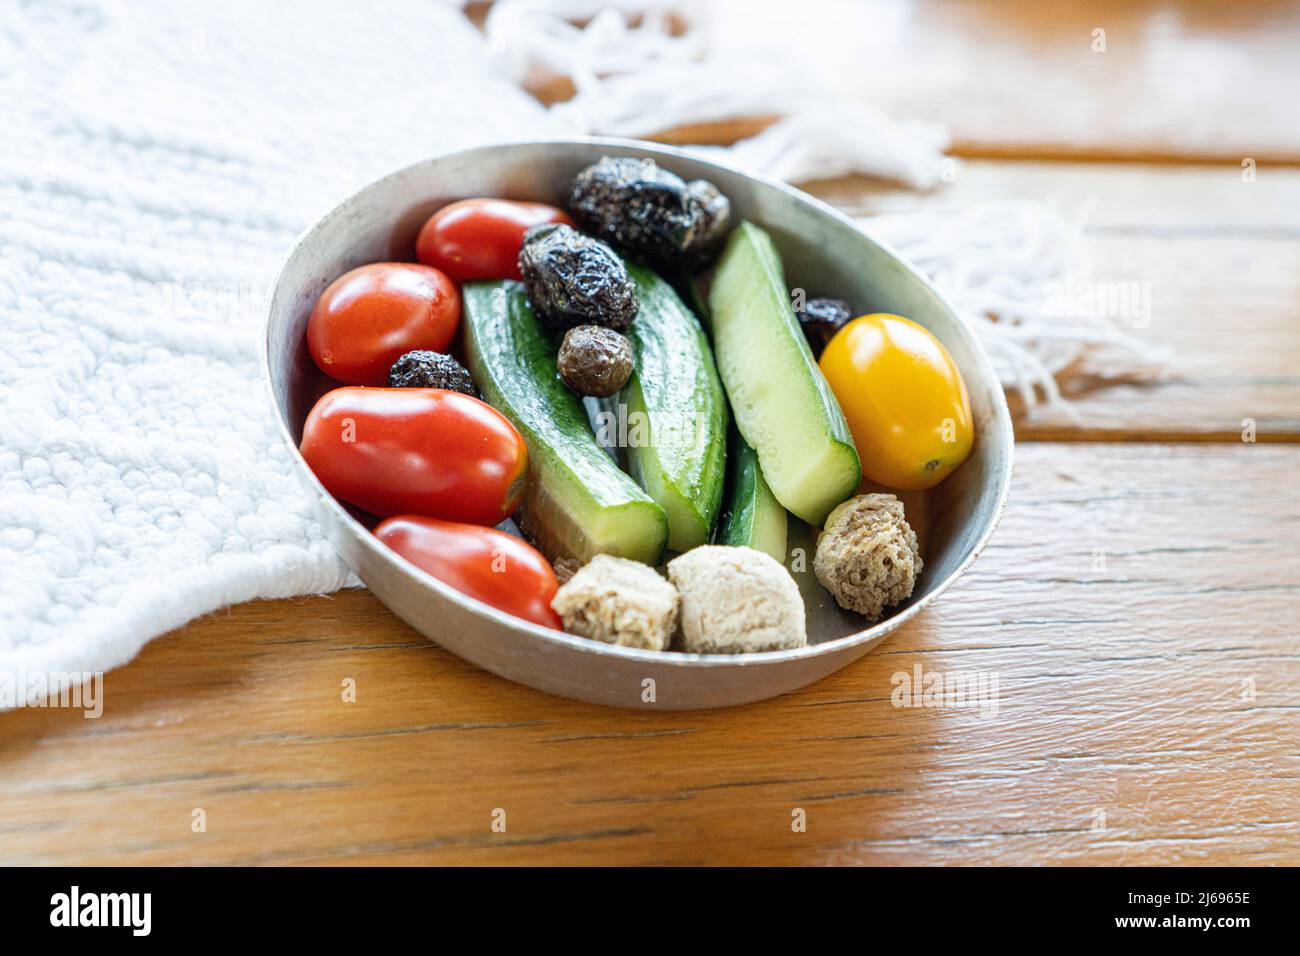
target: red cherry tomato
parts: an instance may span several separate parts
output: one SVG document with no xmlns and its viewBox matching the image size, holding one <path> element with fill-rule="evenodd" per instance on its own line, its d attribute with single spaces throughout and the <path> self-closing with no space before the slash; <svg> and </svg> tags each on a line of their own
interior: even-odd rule
<svg viewBox="0 0 1300 956">
<path fill-rule="evenodd" d="M 399 555 L 429 574 L 463 593 L 512 615 L 546 627 L 562 629 L 561 621 L 550 605 L 559 585 L 552 566 L 540 552 L 521 539 L 496 529 L 417 516 L 398 516 L 384 521 L 373 531 L 376 537 Z"/>
<path fill-rule="evenodd" d="M 445 352 L 455 336 L 460 321 L 461 300 L 458 288 L 444 273 L 428 266 L 403 263 L 375 263 L 354 269 L 333 282 L 320 297 L 309 318 L 307 333 L 308 349 L 319 368 L 329 376 L 350 385 L 386 386 L 391 365 L 403 354 L 418 349 Z"/>
<path fill-rule="evenodd" d="M 528 461 L 527 446 L 513 424 L 483 401 L 458 392 L 425 388 L 368 388 L 346 387 L 330 391 L 319 399 L 305 422 L 300 451 L 317 478 L 333 496 L 380 517 L 415 514 L 485 525 L 496 525 L 515 511 L 523 491 Z"/>
<path fill-rule="evenodd" d="M 432 215 L 422 228 L 417 239 L 417 257 L 419 261 L 442 270 L 458 281 L 512 278 L 522 280 L 517 262 L 524 234 L 530 227 L 544 223 L 574 224 L 560 208 L 540 203 L 485 198 L 463 200 L 447 206 Z"/>
</svg>

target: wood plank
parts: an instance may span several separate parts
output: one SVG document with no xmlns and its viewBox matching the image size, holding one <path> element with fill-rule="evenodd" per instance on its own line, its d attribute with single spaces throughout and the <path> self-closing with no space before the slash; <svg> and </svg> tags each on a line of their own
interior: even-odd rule
<svg viewBox="0 0 1300 956">
<path fill-rule="evenodd" d="M 1245 420 L 1253 420 L 1258 441 L 1300 441 L 1300 231 L 1292 212 L 1300 206 L 1300 172 L 1259 166 L 1255 182 L 1244 182 L 1238 168 L 969 161 L 959 164 L 955 182 L 927 196 L 861 177 L 809 184 L 808 190 L 856 216 L 929 210 L 952 215 L 987 200 L 1021 198 L 1046 201 L 1084 225 L 1095 290 L 1139 289 L 1150 293 L 1150 315 L 1115 315 L 1120 327 L 1143 341 L 1173 348 L 1176 362 L 1165 380 L 1154 386 L 1113 381 L 1095 366 L 1075 368 L 1062 382 L 1080 418 L 1043 408 L 1017 421 L 1018 437 L 1033 440 L 1241 441 Z"/>
<path fill-rule="evenodd" d="M 1300 588 L 1300 504 L 1293 491 L 1300 449 L 1288 446 L 1022 445 L 1010 510 L 986 554 L 930 611 L 855 665 L 800 693 L 728 711 L 660 714 L 614 711 L 552 698 L 485 674 L 426 643 L 365 593 L 248 605 L 212 616 L 149 646 L 135 663 L 108 675 L 104 717 L 91 721 L 69 711 L 25 710 L 0 716 L 0 863 L 882 863 L 1300 864 L 1300 759 L 1295 716 L 1300 705 L 1300 640 L 1294 622 Z M 893 707 L 894 674 L 997 674 L 1000 708 Z M 506 809 L 506 833 L 489 829 L 494 808 Z M 357 681 L 357 702 L 339 699 L 345 678 Z M 206 833 L 191 832 L 193 809 L 206 811 Z M 807 813 L 807 833 L 791 832 L 796 807 Z"/>
<path fill-rule="evenodd" d="M 710 14 L 712 47 L 721 56 L 780 65 L 796 61 L 811 90 L 867 100 L 893 115 L 942 122 L 952 131 L 955 153 L 973 157 L 1238 162 L 1246 156 L 1273 163 L 1300 164 L 1300 129 L 1294 121 L 1293 92 L 1300 87 L 1300 60 L 1295 55 L 1296 36 L 1300 36 L 1300 7 L 1284 0 L 1268 0 L 1243 7 L 1195 0 L 1098 0 L 1084 5 L 1064 0 L 966 0 L 962 2 L 811 0 L 797 4 L 755 4 L 741 0 L 725 0 Z M 729 141 L 759 130 L 771 117 L 750 117 L 675 129 L 661 135 L 672 141 Z M 1105 30 L 1105 52 L 1094 52 L 1094 30 Z"/>
</svg>

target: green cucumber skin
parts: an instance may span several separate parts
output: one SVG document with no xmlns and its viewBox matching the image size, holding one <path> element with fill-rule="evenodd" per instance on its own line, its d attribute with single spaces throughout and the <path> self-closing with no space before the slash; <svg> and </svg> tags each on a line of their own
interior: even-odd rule
<svg viewBox="0 0 1300 956">
<path fill-rule="evenodd" d="M 695 315 L 684 305 L 670 284 L 649 270 L 629 262 L 628 271 L 638 288 L 639 314 L 627 334 L 633 350 L 635 371 L 618 397 L 630 422 L 646 421 L 649 443 L 630 445 L 622 451 L 629 473 L 667 513 L 669 529 L 668 548 L 679 553 L 709 542 L 721 504 L 726 470 L 727 403 L 708 341 Z"/>
<path fill-rule="evenodd" d="M 717 544 L 750 547 L 768 554 L 785 565 L 787 553 L 787 514 L 766 484 L 755 452 L 733 427 L 730 433 L 726 503 L 719 526 Z"/>
<path fill-rule="evenodd" d="M 574 557 L 584 561 L 601 552 L 656 564 L 666 543 L 668 527 L 665 511 L 632 481 L 597 443 L 581 400 L 561 382 L 556 369 L 556 345 L 534 316 L 520 282 L 467 282 L 462 289 L 466 352 L 471 371 L 487 402 L 506 416 L 519 430 L 529 448 L 529 478 L 520 524 L 552 558 Z"/>
<path fill-rule="evenodd" d="M 709 296 L 712 335 L 717 364 L 740 433 L 755 450 L 770 490 L 786 509 L 818 528 L 832 509 L 855 492 L 861 479 L 860 461 L 846 420 L 800 329 L 790 301 L 778 253 L 767 233 L 748 221 L 735 227 L 716 269 Z"/>
</svg>

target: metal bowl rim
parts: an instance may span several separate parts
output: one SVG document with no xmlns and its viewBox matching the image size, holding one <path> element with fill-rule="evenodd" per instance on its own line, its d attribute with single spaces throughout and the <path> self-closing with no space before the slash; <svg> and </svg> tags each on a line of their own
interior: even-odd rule
<svg viewBox="0 0 1300 956">
<path fill-rule="evenodd" d="M 705 164 L 762 184 L 851 228 L 864 241 L 876 246 L 900 263 L 947 311 L 968 338 L 975 358 L 987 380 L 998 382 L 992 363 L 978 338 L 926 276 L 887 243 L 866 233 L 851 218 L 824 202 L 781 181 L 667 145 L 619 137 L 571 136 L 493 141 L 445 153 L 412 163 L 379 177 L 352 193 L 299 233 L 279 263 L 263 304 L 264 323 L 260 358 L 263 383 L 280 438 L 290 452 L 295 470 L 309 481 L 334 517 L 372 553 L 395 570 L 469 611 L 516 632 L 577 651 L 635 661 L 685 667 L 743 667 L 814 658 L 875 641 L 917 615 L 948 588 L 983 551 L 1006 510 L 1014 462 L 1014 435 L 1008 406 L 1000 388 L 994 391 L 994 418 L 1009 440 L 994 512 L 987 528 L 955 569 L 915 604 L 860 631 L 829 641 L 793 649 L 742 654 L 701 654 L 673 651 L 654 651 L 604 643 L 524 621 L 452 588 L 385 547 L 324 488 L 304 460 L 280 411 L 270 370 L 272 304 L 288 266 L 312 234 L 383 183 L 422 167 L 458 156 L 528 146 L 591 145 L 623 148 Z"/>
</svg>

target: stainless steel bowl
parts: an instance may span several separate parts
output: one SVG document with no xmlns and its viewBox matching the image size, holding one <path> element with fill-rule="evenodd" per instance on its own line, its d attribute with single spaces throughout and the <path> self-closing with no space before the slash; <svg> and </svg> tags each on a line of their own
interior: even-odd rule
<svg viewBox="0 0 1300 956">
<path fill-rule="evenodd" d="M 547 692 L 595 703 L 642 709 L 712 708 L 760 700 L 809 684 L 862 656 L 942 593 L 983 549 L 1004 508 L 1012 472 L 1013 432 L 1003 393 L 987 356 L 968 329 L 924 277 L 834 209 L 784 184 L 745 174 L 668 147 L 638 141 L 586 138 L 493 145 L 438 157 L 388 175 L 352 196 L 299 236 L 282 266 L 267 299 L 265 370 L 282 435 L 333 545 L 379 599 L 418 631 L 459 656 L 498 675 Z M 931 493 L 904 497 L 910 518 L 921 524 L 925 566 L 914 595 L 882 622 L 862 630 L 862 618 L 841 611 L 810 571 L 814 532 L 791 519 L 791 567 L 807 602 L 809 645 L 802 649 L 734 656 L 651 652 L 607 645 L 521 622 L 454 590 L 395 556 L 319 484 L 297 451 L 302 424 L 315 399 L 332 384 L 317 370 L 305 347 L 305 328 L 312 306 L 327 284 L 350 268 L 377 260 L 413 260 L 414 238 L 427 215 L 452 200 L 480 195 L 562 203 L 573 174 L 604 155 L 648 157 L 687 179 L 708 178 L 730 198 L 735 217 L 753 220 L 770 232 L 781 250 L 790 286 L 847 299 L 859 310 L 902 313 L 926 326 L 942 340 L 958 364 L 968 386 L 977 432 L 974 450 L 962 467 Z"/>
</svg>

